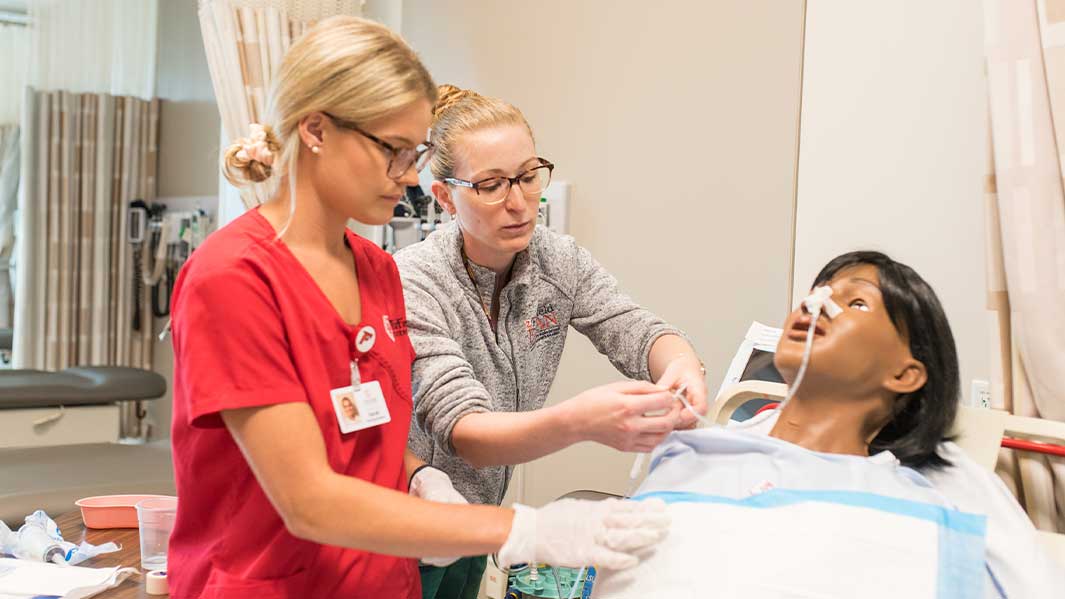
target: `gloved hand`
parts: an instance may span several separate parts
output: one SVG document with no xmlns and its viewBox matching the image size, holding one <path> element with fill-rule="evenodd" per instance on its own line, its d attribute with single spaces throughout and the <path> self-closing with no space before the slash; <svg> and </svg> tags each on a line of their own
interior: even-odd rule
<svg viewBox="0 0 1065 599">
<path fill-rule="evenodd" d="M 455 490 L 450 479 L 446 473 L 433 467 L 423 467 L 411 479 L 409 490 L 410 495 L 426 500 L 444 503 L 461 504 L 468 503 L 464 496 Z M 439 567 L 449 566 L 460 558 L 456 557 L 424 557 L 421 561 L 426 564 Z"/>
<path fill-rule="evenodd" d="M 422 467 L 410 480 L 409 494 L 416 497 L 430 501 L 457 504 L 464 504 L 468 503 L 464 496 L 455 490 L 448 475 L 435 467 Z"/>
<path fill-rule="evenodd" d="M 571 567 L 595 566 L 607 569 L 624 569 L 636 566 L 640 562 L 635 552 L 656 544 L 666 537 L 671 520 L 664 502 L 656 499 L 641 501 L 624 501 L 613 499 L 594 501 L 563 499 L 537 509 L 515 504 L 515 514 L 509 536 L 498 553 L 498 561 L 503 568 L 518 563 L 547 563 L 554 566 Z"/>
</svg>

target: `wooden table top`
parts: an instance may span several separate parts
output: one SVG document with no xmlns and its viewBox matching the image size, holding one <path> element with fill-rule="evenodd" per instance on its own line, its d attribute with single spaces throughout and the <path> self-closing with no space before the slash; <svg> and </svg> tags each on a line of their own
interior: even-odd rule
<svg viewBox="0 0 1065 599">
<path fill-rule="evenodd" d="M 79 544 L 84 541 L 97 545 L 112 541 L 123 547 L 119 551 L 94 557 L 80 564 L 80 566 L 102 568 L 118 566 L 135 568 L 144 573 L 140 568 L 140 545 L 138 529 L 88 529 L 84 526 L 79 509 L 59 516 L 56 520 L 64 539 L 72 543 Z M 131 577 L 118 586 L 95 596 L 101 599 L 157 599 L 167 595 L 148 595 L 145 589 L 144 575 L 137 577 Z"/>
</svg>

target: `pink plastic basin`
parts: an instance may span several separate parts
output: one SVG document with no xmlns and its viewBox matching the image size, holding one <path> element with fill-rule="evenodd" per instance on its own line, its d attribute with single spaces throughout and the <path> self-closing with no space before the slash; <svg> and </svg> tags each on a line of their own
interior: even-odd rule
<svg viewBox="0 0 1065 599">
<path fill-rule="evenodd" d="M 107 495 L 82 498 L 75 502 L 81 511 L 83 521 L 86 527 L 96 529 L 119 528 L 138 528 L 138 518 L 135 505 L 142 500 L 151 498 L 170 497 L 161 495 Z"/>
</svg>

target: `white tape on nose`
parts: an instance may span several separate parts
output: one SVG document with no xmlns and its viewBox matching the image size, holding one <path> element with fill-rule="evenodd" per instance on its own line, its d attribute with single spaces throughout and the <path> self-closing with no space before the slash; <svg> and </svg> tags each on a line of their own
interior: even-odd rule
<svg viewBox="0 0 1065 599">
<path fill-rule="evenodd" d="M 843 312 L 842 308 L 831 299 L 832 288 L 828 286 L 822 286 L 814 289 L 812 293 L 803 300 L 803 304 L 805 305 L 809 312 L 814 313 L 823 310 L 825 314 L 829 319 L 834 318 Z"/>
</svg>

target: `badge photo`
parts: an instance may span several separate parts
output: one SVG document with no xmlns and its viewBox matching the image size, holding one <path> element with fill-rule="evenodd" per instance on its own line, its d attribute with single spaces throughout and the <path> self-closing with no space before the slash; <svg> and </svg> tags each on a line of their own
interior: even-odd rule
<svg viewBox="0 0 1065 599">
<path fill-rule="evenodd" d="M 335 395 L 333 399 L 339 418 L 348 423 L 358 423 L 360 420 L 360 415 L 356 402 L 355 393 L 350 391 Z"/>
<path fill-rule="evenodd" d="M 349 433 L 388 423 L 392 419 L 379 382 L 375 381 L 363 383 L 357 391 L 351 385 L 331 390 L 331 399 L 339 427 L 342 433 Z"/>
</svg>

